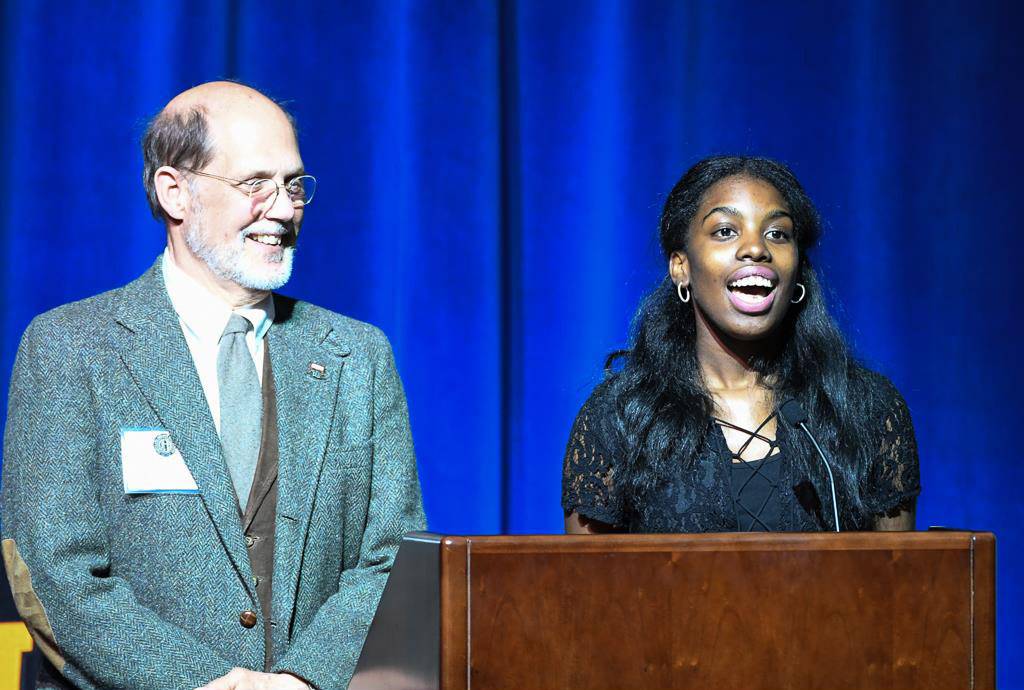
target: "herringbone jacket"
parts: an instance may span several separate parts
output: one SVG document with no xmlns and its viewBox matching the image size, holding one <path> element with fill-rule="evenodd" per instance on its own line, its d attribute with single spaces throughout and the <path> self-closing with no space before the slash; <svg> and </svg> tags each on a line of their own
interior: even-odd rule
<svg viewBox="0 0 1024 690">
<path fill-rule="evenodd" d="M 19 611 L 50 662 L 74 687 L 170 690 L 196 688 L 238 666 L 261 670 L 264 663 L 264 625 L 271 625 L 275 670 L 289 670 L 324 690 L 347 686 L 402 534 L 425 526 L 404 394 L 387 340 L 378 329 L 305 303 L 275 296 L 276 321 L 267 334 L 277 392 L 279 442 L 278 495 L 271 621 L 262 620 L 234 494 L 210 413 L 183 334 L 166 292 L 159 261 L 140 278 L 125 287 L 39 315 L 29 326 L 20 344 L 11 385 L 4 448 L 2 507 L 3 553 Z M 124 427 L 167 430 L 199 487 L 195 494 L 125 494 L 118 436 Z M 241 611 L 256 612 L 260 620 L 250 629 L 239 623 Z"/>
</svg>

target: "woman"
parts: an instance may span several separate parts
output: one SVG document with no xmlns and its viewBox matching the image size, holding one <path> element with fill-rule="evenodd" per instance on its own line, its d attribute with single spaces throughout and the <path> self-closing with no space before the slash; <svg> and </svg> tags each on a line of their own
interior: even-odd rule
<svg viewBox="0 0 1024 690">
<path fill-rule="evenodd" d="M 834 529 L 833 497 L 826 468 L 803 431 L 793 427 L 778 414 L 782 404 L 795 399 L 806 413 L 808 427 L 831 463 L 841 530 L 913 530 L 919 474 L 916 444 L 906 403 L 887 379 L 856 364 L 825 307 L 821 290 L 807 253 L 821 234 L 818 213 L 791 171 L 780 163 L 762 158 L 712 157 L 695 164 L 672 190 L 662 213 L 659 236 L 670 274 L 643 302 L 636 316 L 632 349 L 609 357 L 608 374 L 582 407 L 573 426 L 564 462 L 563 502 L 567 532 L 657 532 L 810 531 Z"/>
</svg>

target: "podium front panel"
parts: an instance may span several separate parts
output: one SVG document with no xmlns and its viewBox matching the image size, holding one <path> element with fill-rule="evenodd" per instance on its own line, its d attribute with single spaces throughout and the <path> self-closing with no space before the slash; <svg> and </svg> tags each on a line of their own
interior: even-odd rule
<svg viewBox="0 0 1024 690">
<path fill-rule="evenodd" d="M 994 688 L 995 678 L 995 546 L 992 534 L 964 532 L 912 532 L 906 533 L 539 536 L 461 537 L 413 533 L 403 542 L 350 686 L 354 690 L 607 690 L 807 688 Z"/>
<path fill-rule="evenodd" d="M 979 615 L 994 610 L 994 599 L 974 567 L 995 549 L 990 535 L 906 533 L 822 535 L 742 535 L 446 538 L 442 551 L 442 570 L 451 569 L 447 602 L 452 614 L 442 638 L 443 688 L 519 689 L 732 688 L 881 688 L 992 687 L 995 652 Z"/>
</svg>

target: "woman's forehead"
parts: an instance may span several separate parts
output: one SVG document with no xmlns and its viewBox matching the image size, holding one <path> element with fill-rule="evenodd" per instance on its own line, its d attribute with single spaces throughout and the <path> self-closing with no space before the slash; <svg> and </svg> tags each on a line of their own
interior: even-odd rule
<svg viewBox="0 0 1024 690">
<path fill-rule="evenodd" d="M 711 214 L 717 211 L 736 216 L 764 216 L 781 211 L 788 216 L 791 211 L 783 196 L 774 185 L 764 180 L 747 176 L 736 175 L 724 178 L 711 185 L 701 198 L 695 216 L 691 219 L 691 223 L 701 223 Z"/>
</svg>

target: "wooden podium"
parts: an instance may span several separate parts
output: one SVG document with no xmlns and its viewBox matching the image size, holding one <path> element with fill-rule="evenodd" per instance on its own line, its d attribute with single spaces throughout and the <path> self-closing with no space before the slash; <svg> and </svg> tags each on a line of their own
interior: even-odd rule
<svg viewBox="0 0 1024 690">
<path fill-rule="evenodd" d="M 934 531 L 901 533 L 542 536 L 444 536 L 413 532 L 402 544 L 350 686 L 351 690 L 484 690 L 724 688 L 993 688 L 995 684 L 995 543 L 992 533 Z"/>
</svg>

